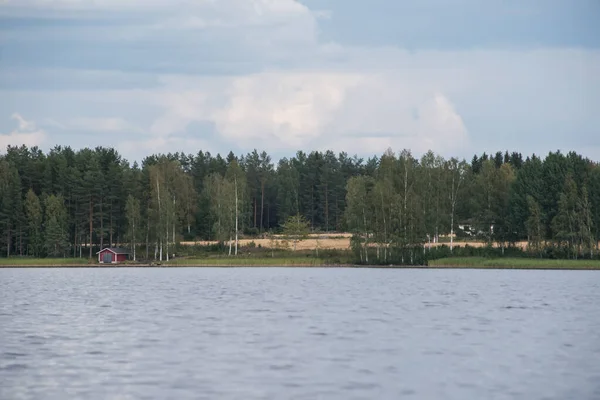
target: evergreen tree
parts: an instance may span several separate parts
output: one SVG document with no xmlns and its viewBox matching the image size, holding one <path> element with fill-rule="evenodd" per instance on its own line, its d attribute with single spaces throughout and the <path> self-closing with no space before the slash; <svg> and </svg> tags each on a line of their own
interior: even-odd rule
<svg viewBox="0 0 600 400">
<path fill-rule="evenodd" d="M 67 213 L 64 204 L 64 198 L 60 195 L 51 195 L 45 199 L 44 241 L 46 253 L 51 257 L 66 257 L 69 245 L 67 231 Z"/>
<path fill-rule="evenodd" d="M 28 236 L 28 249 L 27 253 L 35 257 L 41 257 L 44 246 L 42 231 L 43 215 L 41 204 L 39 199 L 31 188 L 27 193 L 25 203 L 25 212 L 27 220 Z"/>
</svg>

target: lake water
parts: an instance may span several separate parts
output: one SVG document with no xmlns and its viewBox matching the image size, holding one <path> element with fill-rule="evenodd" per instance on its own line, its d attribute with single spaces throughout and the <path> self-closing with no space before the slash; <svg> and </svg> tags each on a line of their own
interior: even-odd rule
<svg viewBox="0 0 600 400">
<path fill-rule="evenodd" d="M 149 269 L 0 269 L 0 399 L 401 399 L 600 399 L 600 271 L 436 270 L 414 269 L 209 268 Z"/>
</svg>

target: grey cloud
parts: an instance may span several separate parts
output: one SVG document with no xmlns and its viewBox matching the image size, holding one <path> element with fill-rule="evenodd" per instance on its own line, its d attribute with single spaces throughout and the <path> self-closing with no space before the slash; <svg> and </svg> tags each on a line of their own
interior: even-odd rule
<svg viewBox="0 0 600 400">
<path fill-rule="evenodd" d="M 319 20 L 319 24 L 338 24 L 341 17 L 366 38 L 359 47 L 348 33 L 340 43 L 327 42 L 327 32 L 318 40 L 315 14 L 299 8 L 257 21 L 235 11 L 222 10 L 208 15 L 171 11 L 163 13 L 151 10 L 136 18 L 130 12 L 118 13 L 116 0 L 95 18 L 89 9 L 69 10 L 66 26 L 59 20 L 36 26 L 14 22 L 7 39 L 0 39 L 2 55 L 0 68 L 10 73 L 0 78 L 0 113 L 22 112 L 48 132 L 54 143 L 87 146 L 100 145 L 104 139 L 117 146 L 130 160 L 157 151 L 195 152 L 201 148 L 212 152 L 261 147 L 279 155 L 289 155 L 300 148 L 344 150 L 366 156 L 383 152 L 389 146 L 398 149 L 410 146 L 417 153 L 431 148 L 447 155 L 468 156 L 474 151 L 506 149 L 537 153 L 588 144 L 588 155 L 599 159 L 597 135 L 600 83 L 593 72 L 600 67 L 599 53 L 594 50 L 548 49 L 544 51 L 506 50 L 413 50 L 399 49 L 395 40 L 402 35 L 402 19 L 394 20 L 401 7 L 417 7 L 412 14 L 416 25 L 434 0 L 415 6 L 399 5 L 391 1 L 385 2 L 394 12 L 377 9 L 384 3 L 345 2 L 357 15 L 340 15 L 340 3 L 321 2 L 318 9 L 331 9 L 331 18 Z M 366 21 L 374 15 L 382 15 L 378 23 L 394 40 L 368 38 L 376 21 Z M 424 33 L 415 26 L 416 44 L 423 43 L 423 34 L 444 35 L 447 24 Z M 96 121 L 107 132 L 102 135 L 82 124 Z M 117 127 L 139 127 L 135 133 L 113 132 Z M 462 0 L 462 6 L 478 7 L 479 2 Z M 111 12 L 121 16 L 116 22 L 106 22 Z M 370 4 L 375 10 L 357 14 Z M 455 11 L 446 9 L 448 18 L 457 15 Z M 511 12 L 527 14 L 530 10 L 517 9 Z M 60 124 L 43 124 L 52 119 Z M 167 4 L 157 0 L 156 8 Z"/>
<path fill-rule="evenodd" d="M 0 67 L 8 68 L 35 67 L 77 69 L 98 69 L 162 73 L 215 74 L 239 74 L 259 71 L 269 66 L 282 65 L 305 58 L 316 46 L 316 19 L 309 10 L 291 0 L 270 1 L 262 0 L 247 1 L 237 0 L 189 3 L 195 5 L 179 9 L 162 0 L 155 2 L 158 9 L 129 17 L 126 12 L 115 20 L 103 13 L 83 19 L 75 16 L 54 18 L 46 16 L 43 24 L 31 24 L 31 17 L 41 21 L 40 16 L 4 19 L 11 22 L 3 35 L 0 60 Z M 118 2 L 112 2 L 108 10 L 114 11 Z M 69 4 L 85 4 L 59 1 L 65 7 Z"/>
</svg>

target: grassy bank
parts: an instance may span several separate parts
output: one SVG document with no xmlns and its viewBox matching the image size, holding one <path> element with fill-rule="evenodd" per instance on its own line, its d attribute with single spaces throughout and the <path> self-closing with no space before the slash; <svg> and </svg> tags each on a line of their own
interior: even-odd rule
<svg viewBox="0 0 600 400">
<path fill-rule="evenodd" d="M 261 258 L 225 257 L 223 258 L 198 258 L 178 259 L 163 263 L 166 266 L 326 266 L 324 260 L 317 258 L 266 258 L 268 257 Z"/>
<path fill-rule="evenodd" d="M 76 258 L 40 258 L 18 257 L 11 257 L 7 258 L 0 258 L 0 267 L 14 266 L 21 267 L 29 266 L 52 267 L 62 266 L 83 265 L 88 265 L 88 259 Z"/>
<path fill-rule="evenodd" d="M 206 267 L 210 266 L 221 267 L 251 266 L 260 267 L 316 267 L 339 266 L 354 266 L 346 259 L 322 257 L 294 256 L 279 255 L 275 257 L 255 256 L 221 257 L 195 257 L 177 258 L 168 262 L 160 262 L 154 261 L 150 263 L 128 262 L 120 264 L 100 264 L 86 259 L 74 258 L 34 258 L 22 257 L 0 258 L 0 268 L 5 267 L 146 267 L 152 266 L 171 267 Z M 470 256 L 472 257 L 451 257 L 428 261 L 428 267 L 453 268 L 496 269 L 547 269 L 588 270 L 600 270 L 600 260 L 566 260 L 523 258 L 493 258 Z"/>
<path fill-rule="evenodd" d="M 452 257 L 448 258 L 443 258 L 429 261 L 429 266 L 434 267 L 451 267 L 474 268 L 491 268 L 514 269 L 562 269 L 585 270 L 600 270 L 600 260 L 567 260 L 545 259 L 521 258 L 495 258 L 473 257 Z"/>
</svg>

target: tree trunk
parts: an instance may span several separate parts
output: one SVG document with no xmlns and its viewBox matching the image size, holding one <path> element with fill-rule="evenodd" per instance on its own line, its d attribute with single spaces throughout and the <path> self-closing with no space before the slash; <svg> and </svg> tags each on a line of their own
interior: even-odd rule
<svg viewBox="0 0 600 400">
<path fill-rule="evenodd" d="M 145 251 L 146 255 L 146 260 L 148 260 L 149 256 L 149 237 L 150 225 L 150 221 L 149 212 L 147 216 L 146 243 L 146 247 Z M 155 260 L 156 258 L 156 252 L 155 254 Z"/>
<path fill-rule="evenodd" d="M 238 253 L 238 221 L 239 217 L 238 204 L 238 196 L 237 181 L 237 177 L 234 177 L 235 185 L 235 254 L 237 257 Z"/>
<path fill-rule="evenodd" d="M 136 252 L 135 227 L 135 223 L 134 221 L 132 228 L 132 238 L 133 256 L 133 260 L 136 261 Z"/>
<path fill-rule="evenodd" d="M 10 222 L 8 223 L 7 234 L 7 258 L 10 257 L 11 238 Z"/>
<path fill-rule="evenodd" d="M 325 224 L 326 230 L 327 233 L 329 229 L 329 217 L 328 198 L 328 185 L 326 182 L 325 187 L 325 220 L 326 226 Z"/>
<path fill-rule="evenodd" d="M 89 205 L 89 256 L 90 260 L 92 257 L 92 251 L 93 246 L 92 242 L 93 234 L 93 203 L 91 198 L 90 196 Z"/>
<path fill-rule="evenodd" d="M 113 212 L 112 208 L 113 208 L 112 200 L 111 199 L 110 214 L 110 224 L 109 243 L 109 247 L 112 247 L 113 245 Z"/>
<path fill-rule="evenodd" d="M 314 191 L 314 187 L 312 184 L 311 186 L 311 231 L 314 231 L 314 227 L 315 211 Z"/>
<path fill-rule="evenodd" d="M 408 242 L 408 238 L 407 229 L 408 224 L 407 211 L 407 205 L 408 183 L 408 168 L 405 164 L 405 169 L 404 190 L 404 216 L 405 222 L 404 226 L 405 246 Z"/>
<path fill-rule="evenodd" d="M 104 235 L 103 222 L 104 218 L 103 213 L 103 202 L 101 198 L 100 207 L 100 249 L 101 251 L 104 247 L 103 238 L 104 240 Z"/>
<path fill-rule="evenodd" d="M 73 258 L 76 258 L 77 250 L 77 243 L 78 245 L 77 238 L 77 229 L 76 227 L 74 231 L 73 244 Z"/>
<path fill-rule="evenodd" d="M 258 227 L 257 226 L 256 224 L 257 220 L 257 203 L 256 198 L 255 196 L 253 200 L 254 206 L 254 228 Z"/>
<path fill-rule="evenodd" d="M 168 233 L 169 229 L 168 223 L 166 226 L 166 227 L 165 245 L 166 245 L 166 260 L 168 263 L 169 259 L 169 231 Z"/>
<path fill-rule="evenodd" d="M 452 206 L 451 222 L 450 241 L 450 250 L 452 254 L 453 248 L 453 241 L 454 233 L 453 229 L 454 223 L 454 206 Z M 460 255 L 460 252 L 459 253 Z"/>
<path fill-rule="evenodd" d="M 260 233 L 262 233 L 263 229 L 263 225 L 264 205 L 264 192 L 265 184 L 263 179 L 261 182 L 261 204 L 260 223 Z"/>
<path fill-rule="evenodd" d="M 364 207 L 363 208 L 363 218 L 365 233 L 364 249 L 365 253 L 365 261 L 368 265 L 369 260 L 368 259 L 368 233 L 366 219 L 366 213 Z"/>
<path fill-rule="evenodd" d="M 175 233 L 176 212 L 176 200 L 174 195 L 173 200 L 173 215 L 172 234 L 172 239 L 173 249 L 175 249 L 176 238 Z"/>
</svg>

